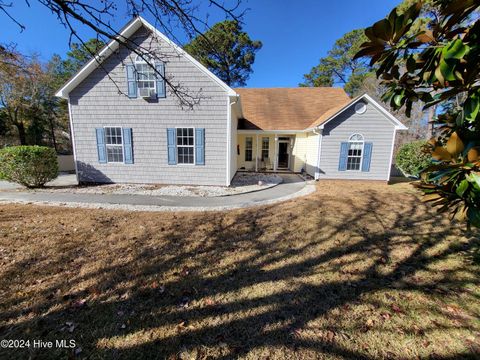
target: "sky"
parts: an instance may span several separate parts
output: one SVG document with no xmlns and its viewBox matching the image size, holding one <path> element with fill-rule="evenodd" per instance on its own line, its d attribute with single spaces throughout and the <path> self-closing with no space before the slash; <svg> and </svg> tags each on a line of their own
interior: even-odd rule
<svg viewBox="0 0 480 360">
<path fill-rule="evenodd" d="M 257 54 L 252 73 L 246 87 L 296 87 L 302 81 L 303 75 L 316 65 L 321 57 L 325 56 L 336 40 L 349 31 L 368 26 L 383 18 L 401 1 L 399 0 L 243 0 L 243 7 L 248 9 L 244 17 L 244 29 L 252 39 L 262 41 L 263 47 Z M 13 43 L 17 45 L 17 50 L 28 55 L 39 54 L 44 61 L 56 53 L 64 57 L 68 49 L 69 33 L 49 10 L 35 0 L 29 0 L 30 7 L 24 0 L 15 0 L 9 13 L 26 28 L 22 31 L 0 11 L 0 43 Z M 119 5 L 118 15 L 113 22 L 116 28 L 120 29 L 129 19 Z M 213 11 L 203 6 L 200 11 L 211 11 L 210 26 L 222 19 Z M 80 27 L 79 32 L 83 39 L 91 38 L 93 33 Z M 186 40 L 182 33 L 177 33 L 179 39 Z"/>
</svg>

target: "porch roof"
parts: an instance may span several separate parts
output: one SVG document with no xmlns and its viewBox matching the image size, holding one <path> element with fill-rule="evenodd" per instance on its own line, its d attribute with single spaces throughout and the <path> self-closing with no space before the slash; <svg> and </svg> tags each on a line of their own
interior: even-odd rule
<svg viewBox="0 0 480 360">
<path fill-rule="evenodd" d="M 320 87 L 301 87 L 299 88 L 240 88 L 234 89 L 240 96 L 243 118 L 239 120 L 238 129 L 247 130 L 303 130 L 308 128 L 314 123 L 317 125 L 318 120 L 324 119 L 328 119 L 328 114 L 333 114 L 340 108 L 348 104 L 351 100 L 342 88 Z"/>
</svg>

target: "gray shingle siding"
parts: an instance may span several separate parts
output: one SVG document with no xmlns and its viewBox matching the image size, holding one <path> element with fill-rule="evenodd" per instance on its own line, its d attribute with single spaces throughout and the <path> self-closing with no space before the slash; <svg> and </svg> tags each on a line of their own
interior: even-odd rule
<svg viewBox="0 0 480 360">
<path fill-rule="evenodd" d="M 227 116 L 228 96 L 225 90 L 187 59 L 179 55 L 172 46 L 160 39 L 152 43 L 148 32 L 142 28 L 134 35 L 135 41 L 145 47 L 161 47 L 161 54 L 167 54 L 165 61 L 166 76 L 174 83 L 179 83 L 190 95 L 199 93 L 202 98 L 199 105 L 192 110 L 184 110 L 179 105 L 178 98 L 170 92 L 167 84 L 167 98 L 151 101 L 147 101 L 141 98 L 130 99 L 123 94 L 119 94 L 118 88 L 126 94 L 127 88 L 125 64 L 132 63 L 134 57 L 123 47 L 103 62 L 103 69 L 99 68 L 94 71 L 70 93 L 70 102 L 75 142 L 75 150 L 80 181 L 131 183 L 160 183 L 225 185 L 227 178 L 226 156 L 227 138 Z M 205 165 L 200 166 L 188 165 L 167 165 L 167 128 L 183 126 L 205 128 Z M 106 126 L 132 127 L 134 165 L 108 163 L 101 165 L 98 161 L 95 128 Z M 106 72 L 115 81 L 116 85 L 107 77 Z"/>
<path fill-rule="evenodd" d="M 367 104 L 367 109 L 365 113 L 361 114 L 357 114 L 352 106 L 326 124 L 323 133 L 319 171 L 320 173 L 320 178 L 341 179 L 388 180 L 390 170 L 389 166 L 395 129 L 394 124 L 383 114 L 371 104 Z M 365 142 L 373 142 L 370 172 L 352 171 L 338 171 L 341 142 L 349 141 L 349 137 L 356 133 L 362 134 Z"/>
</svg>

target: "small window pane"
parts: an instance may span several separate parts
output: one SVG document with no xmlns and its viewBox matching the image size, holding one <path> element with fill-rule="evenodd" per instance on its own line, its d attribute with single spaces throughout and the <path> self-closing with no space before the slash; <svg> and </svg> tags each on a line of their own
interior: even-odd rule
<svg viewBox="0 0 480 360">
<path fill-rule="evenodd" d="M 177 160 L 179 164 L 194 164 L 194 128 L 177 128 Z"/>
<path fill-rule="evenodd" d="M 253 138 L 251 137 L 246 137 L 245 142 L 245 161 L 252 161 L 253 155 L 253 150 L 252 152 L 253 146 Z"/>
</svg>

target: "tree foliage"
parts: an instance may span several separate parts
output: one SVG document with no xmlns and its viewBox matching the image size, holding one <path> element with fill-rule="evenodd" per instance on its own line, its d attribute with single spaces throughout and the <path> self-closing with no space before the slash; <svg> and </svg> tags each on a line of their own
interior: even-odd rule
<svg viewBox="0 0 480 360">
<path fill-rule="evenodd" d="M 105 46 L 105 42 L 97 38 L 93 38 L 83 43 L 79 43 L 75 42 L 71 44 L 70 49 L 67 53 L 67 58 L 63 64 L 65 73 L 69 74 L 70 76 L 76 73 L 79 69 Z"/>
<path fill-rule="evenodd" d="M 363 82 L 367 77 L 372 76 L 372 71 L 366 60 L 362 59 L 354 59 L 354 55 L 359 51 L 361 44 L 367 40 L 362 29 L 358 29 L 348 33 L 336 41 L 332 49 L 328 52 L 327 56 L 320 59 L 319 64 L 312 68 L 310 72 L 304 75 L 304 82 L 299 86 L 309 86 L 313 87 L 324 86 L 342 85 L 347 93 L 352 96 L 356 96 Z"/>
<path fill-rule="evenodd" d="M 43 186 L 46 183 L 56 178 L 58 174 L 58 170 L 57 155 L 54 149 L 48 147 L 38 146 L 13 146 L 0 149 L 0 178 L 9 181 L 17 183 L 30 188 Z"/>
<path fill-rule="evenodd" d="M 368 38 L 355 58 L 367 57 L 371 58 L 370 65 L 377 67 L 376 75 L 382 79 L 385 90 L 383 99 L 395 109 L 405 108 L 406 114 L 410 114 L 413 105 L 420 101 L 427 107 L 449 103 L 440 113 L 436 121 L 440 130 L 437 136 L 430 141 L 431 156 L 435 162 L 422 173 L 422 180 L 417 186 L 425 192 L 424 200 L 430 202 L 442 212 L 449 212 L 452 218 L 465 221 L 480 228 L 480 25 L 478 14 L 479 2 L 475 0 L 433 0 L 432 3 L 439 13 L 426 21 L 425 27 L 413 28 L 425 5 L 420 1 L 416 1 L 402 14 L 395 9 L 384 19 L 367 28 L 364 33 Z"/>
<path fill-rule="evenodd" d="M 245 86 L 248 78 L 252 71 L 252 66 L 255 60 L 256 52 L 262 47 L 262 43 L 257 40 L 252 40 L 247 33 L 242 30 L 242 25 L 237 21 L 227 20 L 216 24 L 204 34 L 199 35 L 184 47 L 187 52 L 193 56 L 227 84 L 230 86 Z"/>
<path fill-rule="evenodd" d="M 170 55 L 162 50 L 161 39 L 153 35 L 148 43 L 140 44 L 123 37 L 113 25 L 120 17 L 127 17 L 132 18 L 140 15 L 151 20 L 159 30 L 177 43 L 182 43 L 180 34 L 185 35 L 191 39 L 202 34 L 210 28 L 208 21 L 209 17 L 208 11 L 214 12 L 218 15 L 223 15 L 228 20 L 240 21 L 243 17 L 243 12 L 241 8 L 241 0 L 140 0 L 136 1 L 126 0 L 121 1 L 113 0 L 92 1 L 80 0 L 76 1 L 58 0 L 35 0 L 49 10 L 56 19 L 70 34 L 70 46 L 74 42 L 83 45 L 83 49 L 89 49 L 91 45 L 96 46 L 93 42 L 88 43 L 80 36 L 84 31 L 93 32 L 97 41 L 105 43 L 115 40 L 123 47 L 144 59 L 152 68 L 156 75 L 164 79 L 170 94 L 178 100 L 179 105 L 183 108 L 191 109 L 200 103 L 206 96 L 187 87 L 173 75 L 166 76 L 157 70 L 154 65 L 155 61 L 163 61 Z M 13 10 L 17 2 L 0 2 L 0 13 L 6 16 L 23 30 L 27 27 L 22 22 L 22 15 L 13 15 Z M 124 90 L 115 80 L 102 65 L 102 59 L 96 57 L 100 69 L 104 71 L 111 82 L 116 86 L 119 93 L 127 96 Z M 78 53 L 72 48 L 74 58 L 89 54 Z M 74 68 L 78 65 L 74 62 L 70 65 Z"/>
<path fill-rule="evenodd" d="M 402 145 L 398 151 L 396 158 L 395 164 L 402 172 L 405 176 L 410 177 L 419 177 L 420 173 L 430 165 L 431 165 L 432 160 L 427 148 L 427 142 L 423 140 L 419 140 L 413 142 L 407 143 Z"/>
</svg>

